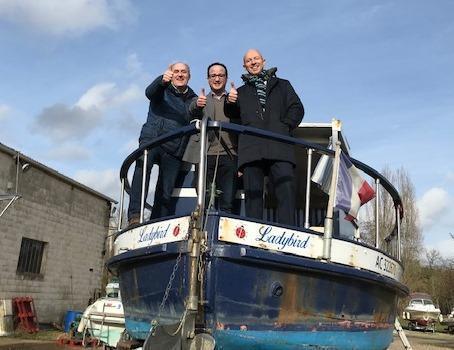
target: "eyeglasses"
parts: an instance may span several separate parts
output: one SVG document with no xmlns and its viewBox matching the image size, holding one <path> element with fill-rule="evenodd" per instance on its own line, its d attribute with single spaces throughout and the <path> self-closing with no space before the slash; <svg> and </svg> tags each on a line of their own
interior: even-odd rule
<svg viewBox="0 0 454 350">
<path fill-rule="evenodd" d="M 211 74 L 207 77 L 212 80 L 213 80 L 217 78 L 224 79 L 226 76 L 226 74 Z"/>
</svg>

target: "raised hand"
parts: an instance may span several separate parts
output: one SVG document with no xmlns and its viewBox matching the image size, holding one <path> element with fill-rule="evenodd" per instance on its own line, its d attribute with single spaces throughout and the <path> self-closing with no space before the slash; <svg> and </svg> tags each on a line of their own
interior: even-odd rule
<svg viewBox="0 0 454 350">
<path fill-rule="evenodd" d="M 228 95 L 228 102 L 232 103 L 236 103 L 236 102 L 238 98 L 238 93 L 236 89 L 235 90 L 234 82 L 231 82 L 231 88 Z"/>
<path fill-rule="evenodd" d="M 163 83 L 167 83 L 170 82 L 173 76 L 172 67 L 172 65 L 169 65 L 167 69 L 163 74 L 163 78 L 162 79 Z"/>
<path fill-rule="evenodd" d="M 198 97 L 197 100 L 196 105 L 197 103 L 197 107 L 202 108 L 204 108 L 205 107 L 207 102 L 207 98 L 205 94 L 205 89 L 203 88 L 202 87 L 201 92 Z"/>
</svg>

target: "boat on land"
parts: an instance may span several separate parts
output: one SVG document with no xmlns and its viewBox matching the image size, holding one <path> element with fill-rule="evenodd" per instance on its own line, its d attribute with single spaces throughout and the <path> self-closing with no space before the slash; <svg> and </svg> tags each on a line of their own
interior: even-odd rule
<svg viewBox="0 0 454 350">
<path fill-rule="evenodd" d="M 448 328 L 446 328 L 449 333 L 454 333 L 454 306 L 449 314 L 444 316 L 441 314 L 440 313 L 439 320 L 440 324 L 447 327 Z"/>
<path fill-rule="evenodd" d="M 380 195 L 390 196 L 394 205 L 391 209 L 394 222 L 389 231 L 384 231 L 377 214 L 372 236 L 364 235 L 355 221 L 346 221 L 344 213 L 334 208 L 332 190 L 328 196 L 311 181 L 311 176 L 318 160 L 324 155 L 332 159 L 333 169 L 338 164 L 340 152 L 349 153 L 348 145 L 342 133 L 340 121 L 321 124 L 302 124 L 291 137 L 249 127 L 204 119 L 174 132 L 161 136 L 130 154 L 123 163 L 120 173 L 122 187 L 120 209 L 123 213 L 124 193 L 131 191 L 127 175 L 132 164 L 151 149 L 171 139 L 200 133 L 201 162 L 197 176 L 197 189 L 192 187 L 195 174 L 191 167 L 182 172 L 174 192 L 176 211 L 174 216 L 148 220 L 145 214 L 148 207 L 143 190 L 140 224 L 123 228 L 121 221 L 114 242 L 114 255 L 108 262 L 109 271 L 118 275 L 125 315 L 125 326 L 128 337 L 117 344 L 118 349 L 133 349 L 132 342 L 139 342 L 145 350 L 164 349 L 219 350 L 242 349 L 254 350 L 327 349 L 387 349 L 392 341 L 398 298 L 408 296 L 408 290 L 401 281 L 403 270 L 400 260 L 400 223 L 403 216 L 402 202 L 396 189 L 381 174 L 360 161 L 350 158 L 352 163 L 374 182 L 376 193 L 375 214 L 379 213 Z M 235 214 L 228 214 L 205 205 L 205 178 L 207 133 L 220 131 L 245 134 L 294 145 L 298 162 L 296 166 L 297 195 L 296 226 L 276 224 L 276 202 L 271 188 L 266 192 L 263 221 L 244 216 L 244 196 L 240 190 L 237 197 Z M 328 147 L 329 139 L 336 147 L 335 152 Z"/>
<path fill-rule="evenodd" d="M 97 339 L 104 349 L 115 348 L 125 328 L 125 323 L 123 307 L 120 295 L 119 282 L 111 282 L 106 285 L 106 296 L 98 299 L 92 304 L 88 306 L 82 315 L 77 331 L 83 335 L 83 345 L 88 344 L 88 338 L 93 339 Z"/>
<path fill-rule="evenodd" d="M 440 314 L 440 309 L 434 305 L 433 301 L 430 295 L 425 293 L 412 293 L 410 296 L 410 300 L 408 306 L 404 309 L 403 314 L 404 319 L 408 320 L 408 328 L 411 330 L 429 330 L 433 332 L 435 331 L 435 324 L 439 318 Z"/>
</svg>

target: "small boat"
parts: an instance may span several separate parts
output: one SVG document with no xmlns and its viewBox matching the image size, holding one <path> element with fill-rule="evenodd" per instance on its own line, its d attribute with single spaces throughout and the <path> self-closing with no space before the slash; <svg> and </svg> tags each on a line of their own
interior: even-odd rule
<svg viewBox="0 0 454 350">
<path fill-rule="evenodd" d="M 408 295 L 408 289 L 401 281 L 403 270 L 400 259 L 400 225 L 403 215 L 402 202 L 397 191 L 388 180 L 372 168 L 350 157 L 352 164 L 372 179 L 376 192 L 374 227 L 368 237 L 362 234 L 356 222 L 347 219 L 343 212 L 334 208 L 332 190 L 329 196 L 310 181 L 315 165 L 323 155 L 332 160 L 332 168 L 337 169 L 340 150 L 348 155 L 348 145 L 341 132 L 340 122 L 301 125 L 291 137 L 245 126 L 203 119 L 195 124 L 162 136 L 142 146 L 127 157 L 120 170 L 121 192 L 119 213 L 123 213 L 124 193 L 130 191 L 128 173 L 132 164 L 143 156 L 145 169 L 148 150 L 174 138 L 200 133 L 200 163 L 196 189 L 192 187 L 194 180 L 194 169 L 182 173 L 174 191 L 176 215 L 147 221 L 144 210 L 150 207 L 143 190 L 140 224 L 124 227 L 120 220 L 114 242 L 114 256 L 107 262 L 110 272 L 118 276 L 125 313 L 125 328 L 131 341 L 139 342 L 144 350 L 234 350 L 239 349 L 262 350 L 326 349 L 335 350 L 359 349 L 366 350 L 386 350 L 392 341 L 398 300 Z M 263 220 L 248 218 L 244 213 L 244 196 L 239 190 L 236 213 L 226 213 L 205 206 L 206 181 L 205 170 L 207 133 L 220 130 L 259 137 L 294 145 L 296 155 L 297 205 L 295 227 L 276 223 L 276 202 L 271 191 L 266 194 Z M 378 215 L 381 195 L 390 197 L 393 206 L 383 208 L 394 221 L 383 226 Z M 131 343 L 121 340 L 116 348 L 131 349 Z M 335 151 L 328 147 L 330 137 L 336 147 Z"/>
<path fill-rule="evenodd" d="M 107 284 L 106 289 L 106 296 L 98 299 L 92 304 L 87 307 L 82 316 L 77 331 L 83 335 L 83 344 L 87 343 L 86 337 L 95 338 L 103 345 L 104 349 L 115 348 L 125 328 L 125 323 L 123 305 L 120 297 L 119 286 L 119 282 L 112 282 Z"/>
<path fill-rule="evenodd" d="M 435 324 L 439 318 L 440 314 L 440 309 L 434 305 L 431 296 L 425 293 L 412 293 L 410 296 L 410 300 L 408 306 L 404 309 L 403 314 L 403 318 L 409 321 L 408 326 L 409 330 L 430 330 L 434 332 L 435 328 Z"/>
<path fill-rule="evenodd" d="M 453 307 L 450 314 L 444 316 L 441 314 L 440 313 L 439 320 L 440 324 L 444 326 L 447 326 L 447 331 L 450 333 L 454 333 L 454 307 Z"/>
</svg>

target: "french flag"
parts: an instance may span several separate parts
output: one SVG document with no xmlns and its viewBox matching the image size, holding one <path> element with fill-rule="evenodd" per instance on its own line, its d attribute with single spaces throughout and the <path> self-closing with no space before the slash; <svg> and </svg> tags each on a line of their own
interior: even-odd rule
<svg viewBox="0 0 454 350">
<path fill-rule="evenodd" d="M 357 168 L 353 165 L 348 156 L 341 152 L 337 187 L 336 202 L 335 206 L 339 209 L 343 210 L 346 214 L 345 219 L 351 221 L 356 220 L 360 206 L 366 203 L 375 197 L 375 191 L 361 176 Z"/>
</svg>

